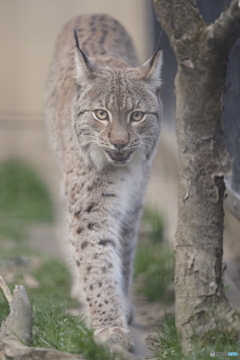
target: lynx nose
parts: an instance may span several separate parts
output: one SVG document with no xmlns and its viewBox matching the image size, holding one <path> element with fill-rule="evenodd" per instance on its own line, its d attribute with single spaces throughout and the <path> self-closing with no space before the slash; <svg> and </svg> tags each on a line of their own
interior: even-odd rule
<svg viewBox="0 0 240 360">
<path fill-rule="evenodd" d="M 111 141 L 111 142 L 119 152 L 121 150 L 127 145 L 127 142 L 122 140 L 113 140 L 115 141 Z"/>
</svg>

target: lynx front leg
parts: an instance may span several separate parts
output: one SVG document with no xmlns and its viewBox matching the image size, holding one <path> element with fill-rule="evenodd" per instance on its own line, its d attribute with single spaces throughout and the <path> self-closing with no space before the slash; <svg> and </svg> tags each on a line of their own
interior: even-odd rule
<svg viewBox="0 0 240 360">
<path fill-rule="evenodd" d="M 138 225 L 139 221 L 138 220 L 139 216 L 136 215 L 132 220 L 130 226 L 129 222 L 125 223 L 123 229 L 121 237 L 122 241 L 122 259 L 123 287 L 124 292 L 127 299 L 127 319 L 128 323 L 132 322 L 134 314 L 133 306 L 131 300 L 131 291 L 132 279 L 134 267 L 134 258 L 136 247 L 137 239 Z"/>
<path fill-rule="evenodd" d="M 132 350 L 134 346 L 131 334 L 127 326 L 127 322 L 125 312 L 126 302 L 124 294 L 122 290 L 122 282 L 121 261 L 119 253 L 119 242 L 114 230 L 110 225 L 111 221 L 98 214 L 87 215 L 80 220 L 76 219 L 76 212 L 70 220 L 70 224 L 73 241 L 73 245 L 75 249 L 75 262 L 78 269 L 86 300 L 92 325 L 95 330 L 96 337 L 105 342 L 109 337 L 122 345 L 129 350 Z"/>
</svg>

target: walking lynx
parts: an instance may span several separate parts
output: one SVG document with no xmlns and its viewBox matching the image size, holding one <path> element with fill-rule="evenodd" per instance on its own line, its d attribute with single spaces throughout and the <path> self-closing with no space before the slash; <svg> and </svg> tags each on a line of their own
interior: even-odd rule
<svg viewBox="0 0 240 360">
<path fill-rule="evenodd" d="M 126 324 L 132 320 L 132 308 L 129 296 L 132 272 L 132 265 L 142 205 L 153 157 L 160 132 L 162 109 L 159 93 L 161 84 L 160 77 L 162 58 L 161 51 L 157 53 L 143 65 L 139 65 L 135 53 L 131 39 L 123 27 L 117 21 L 106 15 L 84 15 L 75 18 L 65 25 L 58 38 L 52 63 L 45 95 L 45 110 L 50 139 L 60 164 L 66 203 L 70 246 L 75 267 L 74 276 L 74 291 L 85 305 L 88 317 L 98 339 L 104 341 L 110 338 L 121 344 L 131 351 L 134 347 L 132 336 Z"/>
</svg>

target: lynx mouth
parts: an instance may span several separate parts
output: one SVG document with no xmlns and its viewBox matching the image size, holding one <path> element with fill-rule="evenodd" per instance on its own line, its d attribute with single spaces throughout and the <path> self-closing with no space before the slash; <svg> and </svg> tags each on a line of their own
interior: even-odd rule
<svg viewBox="0 0 240 360">
<path fill-rule="evenodd" d="M 105 152 L 109 155 L 110 159 L 114 161 L 114 162 L 123 163 L 127 162 L 132 154 L 134 152 L 127 152 L 123 153 L 119 151 L 107 151 Z"/>
</svg>

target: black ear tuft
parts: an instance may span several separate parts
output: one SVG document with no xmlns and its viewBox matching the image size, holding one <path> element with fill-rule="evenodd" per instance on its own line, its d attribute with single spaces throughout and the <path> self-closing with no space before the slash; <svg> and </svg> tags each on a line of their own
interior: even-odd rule
<svg viewBox="0 0 240 360">
<path fill-rule="evenodd" d="M 151 58 L 149 64 L 151 69 L 153 67 L 154 63 L 159 55 L 160 50 L 159 50 L 156 52 L 155 53 Z"/>
<path fill-rule="evenodd" d="M 158 41 L 157 46 L 156 53 L 161 50 L 162 50 L 162 42 L 163 30 L 161 29 L 159 33 Z"/>
<path fill-rule="evenodd" d="M 155 53 L 152 57 L 143 64 L 138 67 L 139 68 L 140 78 L 149 82 L 156 88 L 160 88 L 161 86 L 161 69 L 163 60 L 162 59 L 162 52 L 160 49 L 159 51 Z"/>
<path fill-rule="evenodd" d="M 84 52 L 85 51 L 82 51 L 79 45 L 79 42 L 77 32 L 75 28 L 74 29 L 74 37 L 75 39 L 76 47 L 81 54 L 86 64 L 90 63 L 89 62 L 88 58 Z"/>
<path fill-rule="evenodd" d="M 74 35 L 76 46 L 79 50 L 80 51 L 81 51 L 79 46 L 79 42 L 77 32 L 75 28 L 74 29 Z"/>
</svg>

